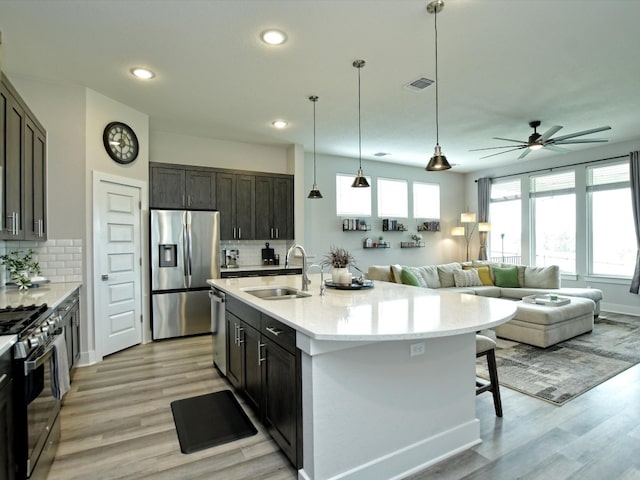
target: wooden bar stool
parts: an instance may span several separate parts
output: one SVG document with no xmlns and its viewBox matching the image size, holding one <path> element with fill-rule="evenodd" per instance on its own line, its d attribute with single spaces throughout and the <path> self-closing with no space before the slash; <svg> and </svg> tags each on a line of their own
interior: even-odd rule
<svg viewBox="0 0 640 480">
<path fill-rule="evenodd" d="M 489 382 L 476 378 L 476 396 L 487 391 L 491 391 L 493 396 L 495 412 L 498 417 L 503 417 L 499 387 L 495 351 L 496 345 L 495 341 L 488 337 L 482 335 L 476 334 L 476 358 L 486 355 L 490 380 Z"/>
</svg>

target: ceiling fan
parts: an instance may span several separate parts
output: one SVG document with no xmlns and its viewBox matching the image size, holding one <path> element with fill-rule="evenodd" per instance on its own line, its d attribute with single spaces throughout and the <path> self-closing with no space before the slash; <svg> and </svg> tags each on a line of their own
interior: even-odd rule
<svg viewBox="0 0 640 480">
<path fill-rule="evenodd" d="M 598 143 L 607 142 L 607 139 L 575 139 L 573 138 L 611 129 L 610 125 L 587 130 L 552 138 L 553 135 L 564 127 L 555 125 L 542 134 L 537 132 L 537 127 L 541 126 L 541 121 L 536 120 L 529 122 L 529 126 L 535 130 L 526 141 L 495 137 L 493 139 L 514 142 L 518 145 L 501 146 L 475 149 L 469 151 L 476 151 L 509 148 L 509 150 L 504 151 L 485 156 L 479 158 L 486 158 L 521 149 L 525 149 L 517 159 L 522 159 L 532 151 L 544 148 L 559 152 L 565 152 L 570 151 L 565 148 L 559 147 L 558 145 L 576 144 L 583 143 Z"/>
</svg>

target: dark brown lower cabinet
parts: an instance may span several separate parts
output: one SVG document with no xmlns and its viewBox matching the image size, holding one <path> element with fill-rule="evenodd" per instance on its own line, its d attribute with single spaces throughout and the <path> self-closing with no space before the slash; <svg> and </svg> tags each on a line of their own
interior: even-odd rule
<svg viewBox="0 0 640 480">
<path fill-rule="evenodd" d="M 289 459 L 295 464 L 294 460 L 297 456 L 297 431 L 298 427 L 299 397 L 296 393 L 297 375 L 299 374 L 297 357 L 288 352 L 274 342 L 268 339 L 264 339 L 265 360 L 263 364 L 264 412 L 264 420 L 269 432 Z"/>
<path fill-rule="evenodd" d="M 227 377 L 234 388 L 245 398 L 281 449 L 296 468 L 302 468 L 302 426 L 301 389 L 301 355 L 299 350 L 295 348 L 295 331 L 282 323 L 243 304 L 240 309 L 236 299 L 230 299 L 227 295 Z M 258 330 L 257 325 L 256 318 L 260 318 Z M 230 313 L 229 306 L 235 311 Z"/>
</svg>

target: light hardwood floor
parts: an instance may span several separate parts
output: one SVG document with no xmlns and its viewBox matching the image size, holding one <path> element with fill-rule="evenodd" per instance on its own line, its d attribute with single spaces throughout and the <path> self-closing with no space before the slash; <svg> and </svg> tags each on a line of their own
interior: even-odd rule
<svg viewBox="0 0 640 480">
<path fill-rule="evenodd" d="M 230 388 L 211 365 L 210 337 L 192 337 L 137 346 L 109 357 L 99 364 L 78 369 L 62 409 L 62 440 L 48 480 L 105 479 L 275 479 L 296 479 L 296 473 L 248 408 L 244 408 L 258 429 L 258 435 L 221 446 L 186 455 L 180 452 L 169 403 L 174 400 Z M 491 395 L 487 393 L 477 397 L 477 415 L 480 420 L 482 444 L 412 476 L 411 480 L 438 479 L 485 479 L 489 480 L 534 479 L 627 480 L 640 479 L 640 365 L 637 365 L 563 406 L 558 407 L 506 388 L 501 388 L 504 415 L 502 419 L 495 417 Z"/>
</svg>

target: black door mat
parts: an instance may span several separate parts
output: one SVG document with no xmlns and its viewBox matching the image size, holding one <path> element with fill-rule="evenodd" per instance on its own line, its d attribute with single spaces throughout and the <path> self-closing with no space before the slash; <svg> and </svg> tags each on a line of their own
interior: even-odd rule
<svg viewBox="0 0 640 480">
<path fill-rule="evenodd" d="M 254 435 L 258 432 L 230 390 L 222 391 L 175 401 L 171 403 L 171 407 L 182 453 L 190 453 Z"/>
</svg>

